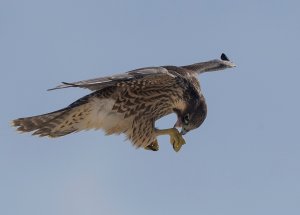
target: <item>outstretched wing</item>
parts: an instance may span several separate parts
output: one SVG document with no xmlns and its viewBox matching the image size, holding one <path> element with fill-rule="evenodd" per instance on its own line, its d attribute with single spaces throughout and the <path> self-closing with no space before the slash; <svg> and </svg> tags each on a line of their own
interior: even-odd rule
<svg viewBox="0 0 300 215">
<path fill-rule="evenodd" d="M 71 83 L 64 82 L 56 87 L 48 90 L 53 90 L 66 88 L 73 87 L 85 88 L 93 91 L 102 89 L 109 86 L 114 86 L 118 83 L 122 82 L 126 82 L 155 76 L 157 79 L 161 76 L 166 76 L 176 77 L 170 73 L 169 73 L 167 69 L 162 67 L 146 67 L 148 68 L 143 68 L 134 70 L 124 73 L 111 76 L 104 77 L 75 82 Z"/>
</svg>

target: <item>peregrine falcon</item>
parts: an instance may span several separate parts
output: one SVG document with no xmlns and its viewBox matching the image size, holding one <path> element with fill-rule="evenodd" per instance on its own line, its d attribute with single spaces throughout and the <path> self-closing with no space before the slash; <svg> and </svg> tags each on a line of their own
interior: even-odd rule
<svg viewBox="0 0 300 215">
<path fill-rule="evenodd" d="M 206 117 L 207 113 L 207 106 L 196 75 L 206 72 L 215 71 L 235 67 L 234 63 L 230 61 L 226 55 L 222 54 L 219 60 L 217 59 L 184 66 L 172 66 L 150 67 L 142 68 L 124 73 L 111 76 L 70 83 L 64 82 L 60 85 L 48 90 L 76 87 L 90 89 L 92 93 L 81 98 L 71 104 L 65 108 L 49 113 L 41 115 L 16 119 L 12 121 L 12 125 L 17 127 L 17 130 L 23 132 L 32 132 L 33 135 L 53 137 L 60 137 L 75 132 L 91 129 L 103 129 L 107 135 L 124 133 L 136 148 L 140 147 L 157 152 L 159 148 L 157 137 L 161 135 L 169 135 L 171 144 L 177 153 L 185 142 L 182 136 L 189 131 L 197 128 L 202 124 Z M 155 127 L 155 121 L 171 113 L 176 113 L 177 117 L 177 121 L 173 128 L 165 129 L 159 129 Z M 181 128 L 180 133 L 175 127 Z"/>
</svg>

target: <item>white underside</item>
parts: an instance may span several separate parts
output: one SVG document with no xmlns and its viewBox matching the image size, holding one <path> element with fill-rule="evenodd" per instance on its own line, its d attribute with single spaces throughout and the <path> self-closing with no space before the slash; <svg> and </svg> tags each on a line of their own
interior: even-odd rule
<svg viewBox="0 0 300 215">
<path fill-rule="evenodd" d="M 124 115 L 123 114 L 112 111 L 112 109 L 115 103 L 115 100 L 111 99 L 99 99 L 95 98 L 87 104 L 89 108 L 91 111 L 78 125 L 78 130 L 101 129 L 103 129 L 106 133 L 110 134 L 111 133 L 121 133 L 127 128 L 129 119 L 124 119 Z"/>
</svg>

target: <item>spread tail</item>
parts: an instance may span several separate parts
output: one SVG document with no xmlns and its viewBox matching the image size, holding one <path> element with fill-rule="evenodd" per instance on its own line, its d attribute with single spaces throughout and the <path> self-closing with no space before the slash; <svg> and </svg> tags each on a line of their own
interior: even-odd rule
<svg viewBox="0 0 300 215">
<path fill-rule="evenodd" d="M 54 137 L 58 137 L 66 135 L 84 129 L 81 125 L 85 118 L 89 113 L 89 105 L 80 105 L 76 107 L 69 107 L 54 112 L 41 115 L 23 118 L 16 119 L 12 121 L 12 125 L 16 127 L 18 131 L 23 132 L 33 132 L 32 135 L 37 135 L 41 137 L 45 136 Z"/>
<path fill-rule="evenodd" d="M 57 125 L 62 124 L 62 123 L 64 119 L 70 110 L 64 109 L 50 113 L 45 114 L 36 116 L 21 118 L 16 119 L 12 121 L 12 125 L 16 127 L 18 131 L 23 132 L 34 132 L 33 135 L 45 136 L 54 137 L 62 136 L 75 131 L 74 129 L 63 130 L 62 132 L 54 132 Z"/>
</svg>

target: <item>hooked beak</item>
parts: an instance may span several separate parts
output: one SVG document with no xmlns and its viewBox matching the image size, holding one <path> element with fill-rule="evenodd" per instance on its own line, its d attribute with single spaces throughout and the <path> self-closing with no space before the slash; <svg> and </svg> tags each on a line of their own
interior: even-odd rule
<svg viewBox="0 0 300 215">
<path fill-rule="evenodd" d="M 182 127 L 182 129 L 180 133 L 182 135 L 184 135 L 189 131 L 187 130 Z"/>
</svg>

